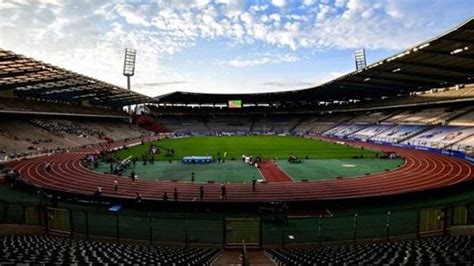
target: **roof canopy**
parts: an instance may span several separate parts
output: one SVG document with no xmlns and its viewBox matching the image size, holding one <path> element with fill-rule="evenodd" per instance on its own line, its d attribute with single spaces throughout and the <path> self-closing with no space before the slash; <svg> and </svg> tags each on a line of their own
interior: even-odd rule
<svg viewBox="0 0 474 266">
<path fill-rule="evenodd" d="M 98 80 L 67 70 L 5 50 L 0 48 L 0 91 L 13 90 L 15 96 L 18 97 L 61 102 L 78 103 L 86 101 L 92 105 L 116 108 L 123 106 L 154 101 L 153 98 L 124 89 L 102 81 Z"/>
<path fill-rule="evenodd" d="M 156 97 L 160 103 L 182 104 L 205 103 L 213 104 L 226 103 L 230 100 L 241 100 L 245 103 L 306 103 L 310 104 L 314 103 L 325 102 L 371 99 L 395 96 L 402 94 L 407 95 L 412 92 L 423 91 L 433 88 L 449 87 L 459 84 L 467 84 L 474 83 L 474 17 L 456 28 L 438 37 L 420 44 L 403 52 L 370 65 L 361 70 L 353 72 L 321 85 L 307 89 L 281 92 L 248 94 L 205 94 L 199 93 L 177 92 Z"/>
</svg>

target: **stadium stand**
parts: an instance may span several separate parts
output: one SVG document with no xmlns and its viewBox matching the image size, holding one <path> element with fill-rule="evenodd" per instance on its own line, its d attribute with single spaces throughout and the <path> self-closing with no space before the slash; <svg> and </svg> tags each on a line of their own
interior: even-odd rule
<svg viewBox="0 0 474 266">
<path fill-rule="evenodd" d="M 75 119 L 60 117 L 54 119 L 48 118 L 35 118 L 31 119 L 23 118 L 2 118 L 2 127 L 0 130 L 0 150 L 3 150 L 3 155 L 8 155 L 10 159 L 62 150 L 77 148 L 90 145 L 133 138 L 138 138 L 142 136 L 148 136 L 152 133 L 130 124 L 120 121 L 112 121 L 99 119 L 91 120 Z"/>
<path fill-rule="evenodd" d="M 375 136 L 370 139 L 377 141 L 381 141 L 394 143 L 398 143 L 427 129 L 428 127 L 429 126 L 421 125 L 398 125 L 393 127 L 386 131 L 381 132 L 381 133 L 376 136 Z"/>
<path fill-rule="evenodd" d="M 219 250 L 214 249 L 173 247 L 145 246 L 94 241 L 88 240 L 78 240 L 60 237 L 41 235 L 22 235 L 18 236 L 6 236 L 0 237 L 0 249 L 3 253 L 0 257 L 0 265 L 25 264 L 78 264 L 82 265 L 101 264 L 132 264 L 155 265 L 211 265 L 219 254 Z"/>
<path fill-rule="evenodd" d="M 465 114 L 453 119 L 454 120 L 449 121 L 449 125 L 458 126 L 474 126 L 474 110 L 466 113 Z"/>
<path fill-rule="evenodd" d="M 127 114 L 121 110 L 101 107 L 90 107 L 78 105 L 56 103 L 52 103 L 44 101 L 38 101 L 15 98 L 6 98 L 0 97 L 0 113 L 9 113 L 46 114 L 54 113 L 62 115 L 67 115 L 67 114 L 75 116 L 80 115 L 91 115 L 103 117 L 127 117 Z"/>
<path fill-rule="evenodd" d="M 332 136 L 343 138 L 355 133 L 365 128 L 366 126 L 367 125 L 355 124 L 341 124 L 323 133 L 323 135 L 327 135 Z"/>
<path fill-rule="evenodd" d="M 356 133 L 350 134 L 348 136 L 353 139 L 362 140 L 366 140 L 375 138 L 379 135 L 386 131 L 388 131 L 394 128 L 396 126 L 392 124 L 380 124 L 378 125 L 370 125 L 361 130 L 357 131 Z"/>
<path fill-rule="evenodd" d="M 237 132 L 248 133 L 252 124 L 252 119 L 245 116 L 237 116 L 227 115 L 225 116 L 215 116 L 211 117 L 207 123 L 206 123 L 210 130 L 216 132 Z"/>
<path fill-rule="evenodd" d="M 408 110 L 394 116 L 384 121 L 388 123 L 401 124 L 433 124 L 438 123 L 442 121 L 452 114 L 447 108 L 426 108 L 428 109 L 414 110 Z"/>
<path fill-rule="evenodd" d="M 348 121 L 346 122 L 351 123 L 360 123 L 375 124 L 383 121 L 388 118 L 388 117 L 393 115 L 393 112 L 388 111 L 376 111 L 374 112 L 367 112 L 363 114 L 354 117 Z"/>
<path fill-rule="evenodd" d="M 82 204 L 92 203 L 92 195 L 97 195 L 97 217 L 106 217 L 98 199 L 126 204 L 128 208 L 139 207 L 120 217 L 118 213 L 108 213 L 115 219 L 116 231 L 108 236 L 103 228 L 90 233 L 88 228 L 98 224 L 84 209 L 80 211 L 62 210 L 70 215 L 65 221 L 86 220 L 86 237 L 116 236 L 117 240 L 128 238 L 120 235 L 121 226 L 135 226 L 144 220 L 138 213 L 147 206 L 167 211 L 188 207 L 205 217 L 213 226 L 208 227 L 197 218 L 194 222 L 185 212 L 158 218 L 171 221 L 184 237 L 173 242 L 202 244 L 198 238 L 188 239 L 188 225 L 198 228 L 203 235 L 215 234 L 217 245 L 225 244 L 228 231 L 225 218 L 219 216 L 214 224 L 209 214 L 214 207 L 228 211 L 229 207 L 254 209 L 271 201 L 300 207 L 305 211 L 314 211 L 314 202 L 330 202 L 339 207 L 340 202 L 373 202 L 373 198 L 398 199 L 420 193 L 456 189 L 459 184 L 472 185 L 473 166 L 466 155 L 446 157 L 453 149 L 471 153 L 474 142 L 473 112 L 474 88 L 472 77 L 474 70 L 472 49 L 452 57 L 451 51 L 471 41 L 474 23 L 472 19 L 447 34 L 319 86 L 297 91 L 231 95 L 178 92 L 151 98 L 69 71 L 0 49 L 0 72 L 2 126 L 0 130 L 0 160 L 7 155 L 12 158 L 60 151 L 47 157 L 37 157 L 12 163 L 13 170 L 8 172 L 14 183 L 19 182 L 31 189 L 40 188 L 75 205 L 79 199 Z M 176 136 L 231 133 L 258 134 L 299 134 L 322 141 L 338 142 L 361 149 L 372 149 L 403 157 L 397 168 L 356 178 L 315 181 L 262 182 L 254 192 L 248 184 L 229 183 L 223 186 L 212 181 L 202 185 L 187 181 L 169 180 L 120 179 L 120 194 L 115 186 L 118 177 L 110 172 L 95 172 L 83 163 L 101 152 L 109 155 L 100 144 L 106 143 L 111 150 L 159 139 L 145 137 L 169 131 Z M 77 240 L 47 236 L 5 236 L 0 238 L 1 249 L 0 264 L 28 263 L 33 264 L 131 263 L 177 265 L 211 264 L 218 254 L 218 250 L 144 246 Z M 428 239 L 303 249 L 282 249 L 268 250 L 268 255 L 283 265 L 336 264 L 472 264 L 473 238 L 444 236 Z M 410 229 L 391 232 L 394 236 L 415 237 L 424 232 L 431 232 L 431 222 L 436 233 L 446 233 L 447 227 L 438 225 L 444 217 L 455 225 L 472 225 L 472 203 L 456 207 L 450 201 L 445 209 L 431 208 L 426 217 L 420 217 L 424 210 L 412 208 L 404 219 L 392 218 L 396 231 L 398 221 Z M 48 229 L 49 219 L 54 220 L 54 208 L 47 208 L 44 218 L 38 208 L 21 203 L 0 205 L 0 222 L 26 224 L 36 219 L 39 227 Z M 285 244 L 285 228 L 290 223 L 272 224 L 258 236 L 255 232 L 266 227 L 262 216 L 249 223 L 235 223 L 243 228 L 250 224 L 256 226 L 250 230 L 256 244 L 264 238 L 271 244 Z M 345 222 L 338 224 L 338 216 L 324 221 L 335 223 L 325 229 L 331 236 L 340 233 L 341 241 L 355 240 L 356 216 L 343 217 Z M 125 122 L 130 118 L 123 110 L 123 106 L 150 103 L 150 116 L 135 117 L 135 122 L 146 129 Z M 302 218 L 305 229 L 295 228 L 311 235 L 301 244 L 316 243 L 316 220 L 323 221 L 322 214 Z M 388 216 L 367 215 L 371 226 L 377 224 L 380 231 L 370 236 L 390 238 Z M 231 99 L 239 99 L 250 106 L 237 109 L 217 107 Z M 179 190 L 179 202 L 168 205 L 166 193 Z M 370 141 L 376 141 L 444 149 L 432 152 L 420 147 L 414 148 Z M 267 161 L 260 165 L 283 173 L 274 162 Z M 149 235 L 135 236 L 153 242 L 153 227 Z M 198 201 L 200 189 L 205 187 L 206 195 Z M 229 189 L 224 199 L 221 188 Z M 69 231 L 74 236 L 77 223 Z M 348 227 L 339 232 L 333 228 Z M 145 220 L 151 217 L 147 211 Z"/>
<path fill-rule="evenodd" d="M 452 145 L 459 141 L 466 139 L 474 134 L 474 127 L 448 126 L 439 126 L 434 128 L 413 137 L 403 142 L 403 143 L 411 145 L 423 146 L 437 148 L 448 148 Z"/>
<path fill-rule="evenodd" d="M 330 264 L 343 265 L 352 265 L 357 264 L 370 265 L 471 265 L 474 261 L 472 254 L 474 254 L 474 237 L 470 236 L 445 236 L 414 240 L 387 242 L 381 243 L 363 244 L 340 246 L 330 246 L 318 248 L 271 249 L 266 253 L 280 265 L 326 265 Z"/>
</svg>

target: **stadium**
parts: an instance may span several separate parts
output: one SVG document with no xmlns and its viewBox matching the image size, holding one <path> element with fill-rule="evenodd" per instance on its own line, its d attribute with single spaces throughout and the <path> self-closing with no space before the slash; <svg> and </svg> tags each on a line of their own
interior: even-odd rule
<svg viewBox="0 0 474 266">
<path fill-rule="evenodd" d="M 129 264 L 176 265 L 306 265 L 331 264 L 473 264 L 474 245 L 474 17 L 450 30 L 391 56 L 367 65 L 355 56 L 358 69 L 313 87 L 282 91 L 247 93 L 170 92 L 153 97 L 29 57 L 11 50 L 0 48 L 0 248 L 0 265 L 23 264 Z M 140 50 L 126 49 L 123 72 L 129 83 L 139 63 Z"/>
</svg>

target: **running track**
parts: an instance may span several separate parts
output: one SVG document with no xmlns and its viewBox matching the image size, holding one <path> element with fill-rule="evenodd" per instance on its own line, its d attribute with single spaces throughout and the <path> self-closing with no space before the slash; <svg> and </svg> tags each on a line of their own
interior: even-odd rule
<svg viewBox="0 0 474 266">
<path fill-rule="evenodd" d="M 387 172 L 356 178 L 338 180 L 307 182 L 271 182 L 263 184 L 257 184 L 257 191 L 253 193 L 251 185 L 237 184 L 227 184 L 227 197 L 226 202 L 263 202 L 280 200 L 285 201 L 300 201 L 354 198 L 389 195 L 439 188 L 474 179 L 474 165 L 459 159 L 422 151 L 391 147 L 390 150 L 397 152 L 405 158 L 405 162 L 400 168 Z M 170 196 L 175 187 L 179 190 L 179 201 L 192 201 L 199 197 L 199 186 L 203 185 L 205 190 L 204 201 L 211 202 L 220 202 L 220 184 L 208 184 L 180 182 L 137 180 L 134 185 L 128 177 L 119 178 L 119 192 L 113 192 L 113 184 L 114 176 L 91 171 L 82 166 L 80 161 L 85 155 L 96 151 L 93 147 L 75 152 L 39 157 L 19 162 L 15 167 L 29 183 L 49 189 L 75 194 L 92 195 L 99 184 L 103 186 L 103 197 L 134 198 L 136 192 L 140 192 L 145 200 L 160 200 L 166 190 Z M 361 145 L 367 148 L 382 150 L 388 148 L 380 145 L 364 143 L 350 143 L 354 145 Z M 45 160 L 53 163 L 52 171 L 48 173 L 44 170 Z M 116 143 L 114 147 L 120 147 L 124 143 Z"/>
</svg>

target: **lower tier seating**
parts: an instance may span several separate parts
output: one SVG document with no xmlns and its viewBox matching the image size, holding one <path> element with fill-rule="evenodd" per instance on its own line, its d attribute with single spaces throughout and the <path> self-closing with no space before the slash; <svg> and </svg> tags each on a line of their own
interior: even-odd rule
<svg viewBox="0 0 474 266">
<path fill-rule="evenodd" d="M 415 240 L 351 245 L 339 246 L 329 246 L 318 248 L 305 248 L 273 249 L 267 251 L 267 255 L 280 264 L 278 265 L 326 265 L 330 264 L 339 265 L 351 265 L 355 264 L 368 265 L 386 265 L 390 264 L 395 265 L 471 265 L 474 261 L 474 236 L 442 236 Z"/>
<path fill-rule="evenodd" d="M 215 260 L 219 253 L 217 249 L 171 247 L 144 246 L 84 240 L 76 240 L 67 238 L 47 236 L 43 235 L 41 236 L 6 236 L 0 237 L 0 265 L 31 264 L 41 264 L 45 265 L 64 264 L 77 264 L 81 265 L 102 264 L 120 264 L 161 265 L 209 265 Z"/>
</svg>

